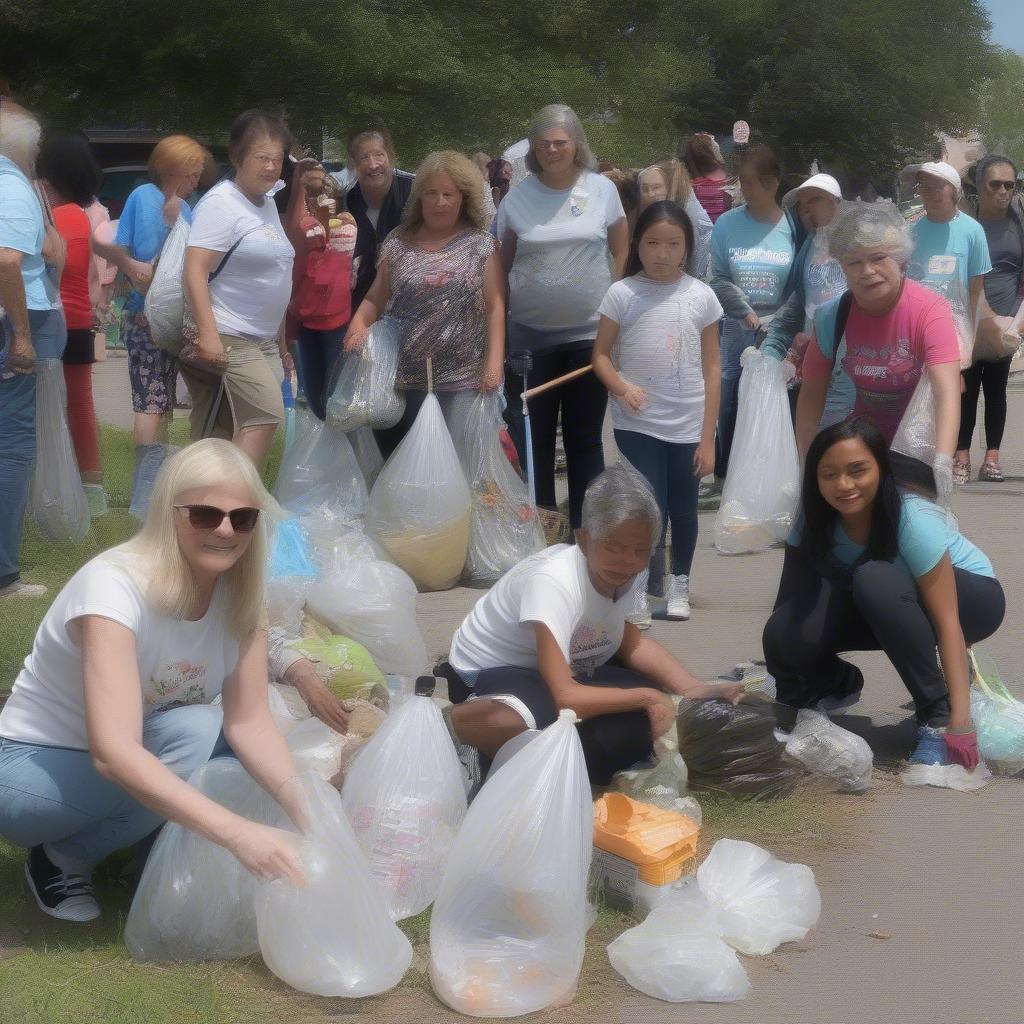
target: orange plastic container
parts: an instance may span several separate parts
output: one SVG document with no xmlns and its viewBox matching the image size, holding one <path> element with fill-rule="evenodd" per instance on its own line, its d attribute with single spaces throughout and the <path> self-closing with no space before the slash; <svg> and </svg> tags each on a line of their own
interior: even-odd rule
<svg viewBox="0 0 1024 1024">
<path fill-rule="evenodd" d="M 599 849 L 615 855 L 637 866 L 640 880 L 650 885 L 660 886 L 671 883 L 680 877 L 687 862 L 695 858 L 700 827 L 684 815 L 640 802 L 618 793 L 608 793 L 595 802 L 594 845 Z"/>
</svg>

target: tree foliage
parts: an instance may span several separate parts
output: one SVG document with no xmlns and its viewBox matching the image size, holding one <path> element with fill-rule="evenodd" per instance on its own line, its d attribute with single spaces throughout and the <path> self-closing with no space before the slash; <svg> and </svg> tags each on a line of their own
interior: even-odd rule
<svg viewBox="0 0 1024 1024">
<path fill-rule="evenodd" d="M 1009 156 L 1019 168 L 1024 168 L 1024 57 L 1012 51 L 1003 49 L 998 56 L 996 73 L 984 82 L 979 91 L 981 114 L 979 127 L 988 149 Z"/>
<path fill-rule="evenodd" d="M 113 123 L 200 132 L 223 132 L 237 112 L 253 105 L 282 109 L 303 141 L 318 148 L 322 132 L 344 137 L 349 131 L 378 123 L 390 126 L 407 167 L 430 149 L 443 146 L 494 151 L 524 135 L 530 114 L 547 102 L 567 101 L 585 118 L 594 149 L 603 157 L 635 164 L 673 152 L 680 135 L 699 129 L 726 132 L 740 116 L 802 169 L 815 157 L 826 165 L 887 171 L 908 153 L 927 149 L 936 129 L 954 133 L 975 123 L 980 85 L 994 67 L 981 0 L 719 0 L 713 4 L 695 0 L 518 0 L 516 4 L 411 0 L 149 0 L 126 7 L 101 0 L 0 0 L 0 67 L 18 96 L 54 122 L 80 125 Z"/>
</svg>

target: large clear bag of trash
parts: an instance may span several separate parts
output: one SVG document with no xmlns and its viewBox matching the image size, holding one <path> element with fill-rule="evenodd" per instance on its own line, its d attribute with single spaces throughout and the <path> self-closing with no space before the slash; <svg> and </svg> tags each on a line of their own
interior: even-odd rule
<svg viewBox="0 0 1024 1024">
<path fill-rule="evenodd" d="M 677 728 L 680 754 L 688 767 L 689 785 L 692 789 L 765 799 L 784 797 L 791 792 L 802 774 L 801 767 L 786 757 L 784 746 L 775 736 L 775 717 L 771 705 L 746 703 L 735 706 L 728 702 L 719 700 L 689 701 L 680 701 Z"/>
<path fill-rule="evenodd" d="M 380 561 L 353 561 L 342 570 L 316 581 L 306 594 L 307 613 L 328 628 L 329 632 L 355 640 L 368 651 L 378 669 L 385 674 L 415 677 L 426 667 L 428 659 L 425 643 L 416 622 L 416 586 L 407 574 L 395 565 Z"/>
<path fill-rule="evenodd" d="M 585 762 L 572 711 L 562 710 L 559 719 L 512 756 L 483 786 L 467 813 L 452 849 L 432 914 L 430 935 L 431 979 L 435 993 L 445 1004 L 470 1017 L 510 1017 L 568 1004 L 573 999 L 583 958 L 587 916 L 586 888 L 592 850 L 593 810 Z"/>
<path fill-rule="evenodd" d="M 687 795 L 688 775 L 687 766 L 677 750 L 665 754 L 653 766 L 642 766 L 618 772 L 613 778 L 610 788 L 635 800 L 686 815 L 699 826 L 702 821 L 702 809 L 695 799 Z"/>
<path fill-rule="evenodd" d="M 164 242 L 154 269 L 152 280 L 145 296 L 144 311 L 153 341 L 159 347 L 176 354 L 183 347 L 183 322 L 184 314 L 183 267 L 190 229 L 189 223 L 180 214 Z"/>
<path fill-rule="evenodd" d="M 824 713 L 810 709 L 801 709 L 797 714 L 795 725 L 785 741 L 785 751 L 789 756 L 802 764 L 811 774 L 835 781 L 838 792 L 863 793 L 871 786 L 873 759 L 872 750 L 866 740 L 834 723 Z"/>
<path fill-rule="evenodd" d="M 530 497 L 525 483 L 511 466 L 501 445 L 500 432 L 503 425 L 499 395 L 468 391 L 459 393 L 453 398 L 447 417 L 451 435 L 472 494 L 472 516 L 470 542 L 463 576 L 470 584 L 486 587 L 494 583 L 509 569 L 545 546 L 544 532 L 535 506 Z"/>
<path fill-rule="evenodd" d="M 365 514 L 367 505 L 367 489 L 350 442 L 344 433 L 305 411 L 299 423 L 296 440 L 283 458 L 275 488 L 275 496 L 284 508 L 299 515 L 326 506 L 344 521 L 359 522 Z"/>
<path fill-rule="evenodd" d="M 368 490 L 372 487 L 385 463 L 371 427 L 364 426 L 350 432 L 348 436 Z"/>
<path fill-rule="evenodd" d="M 785 539 L 790 531 L 799 502 L 800 466 L 786 388 L 795 370 L 789 362 L 772 359 L 753 347 L 742 352 L 738 412 L 729 468 L 714 529 L 715 546 L 722 554 L 738 554 L 762 551 Z"/>
<path fill-rule="evenodd" d="M 301 517 L 301 525 L 312 546 L 314 556 L 323 573 L 340 572 L 352 561 L 390 560 L 387 553 L 379 543 L 346 518 L 343 512 L 325 505 L 317 508 Z"/>
<path fill-rule="evenodd" d="M 801 940 L 819 919 L 821 907 L 820 894 L 811 869 L 807 865 L 785 863 L 753 843 L 721 838 L 697 871 L 697 885 L 716 913 L 724 940 L 741 952 L 750 955 L 767 955 L 783 943 Z"/>
<path fill-rule="evenodd" d="M 344 808 L 383 895 L 391 917 L 397 921 L 419 914 L 433 902 L 441 883 L 441 876 L 456 834 L 466 811 L 466 796 L 461 767 L 438 705 L 429 697 L 414 695 L 395 707 L 359 753 L 347 775 L 342 793 Z"/>
<path fill-rule="evenodd" d="M 607 947 L 610 964 L 630 985 L 648 996 L 670 1002 L 729 1002 L 743 999 L 751 990 L 749 978 L 734 949 L 723 940 L 717 914 L 696 886 L 691 885 L 675 893 L 649 914 L 643 923 L 624 932 Z"/>
<path fill-rule="evenodd" d="M 427 395 L 409 432 L 388 460 L 371 491 L 366 525 L 394 560 L 422 590 L 443 590 L 452 587 L 462 574 L 469 547 L 471 515 L 470 491 L 436 395 Z"/>
<path fill-rule="evenodd" d="M 347 432 L 366 426 L 376 429 L 390 428 L 399 422 L 405 410 L 405 397 L 395 390 L 399 350 L 399 336 L 390 318 L 383 318 L 372 324 L 360 352 L 343 355 L 338 377 L 328 401 L 326 410 L 328 422 L 337 429 Z"/>
<path fill-rule="evenodd" d="M 994 774 L 1013 776 L 1024 773 L 1024 704 L 1011 693 L 1002 680 L 994 664 L 983 651 L 970 651 L 974 672 L 974 682 L 971 689 L 971 715 L 976 729 L 979 752 Z"/>
<path fill-rule="evenodd" d="M 936 423 L 934 395 L 928 374 L 923 371 L 890 446 L 893 451 L 917 460 L 929 467 L 933 465 L 936 449 Z"/>
<path fill-rule="evenodd" d="M 930 764 L 909 764 L 901 774 L 900 779 L 905 785 L 916 786 L 929 786 L 967 792 L 974 792 L 984 787 L 992 777 L 992 773 L 984 762 L 980 762 L 975 768 L 969 771 L 961 764 L 936 765 Z"/>
<path fill-rule="evenodd" d="M 131 906 L 125 928 L 125 942 L 134 960 L 155 961 L 233 959 L 251 955 L 259 950 L 254 902 L 257 881 L 228 850 L 178 824 L 165 824 L 149 856 Z M 287 821 L 283 811 L 235 758 L 219 758 L 200 766 L 188 782 L 208 798 L 250 821 L 280 827 Z"/>
<path fill-rule="evenodd" d="M 374 880 L 344 812 L 338 792 L 317 775 L 305 772 L 284 785 L 298 788 L 306 822 L 299 856 L 306 883 L 301 887 L 286 878 L 258 886 L 255 902 L 259 949 L 268 968 L 278 978 L 298 990 L 321 996 L 365 997 L 385 992 L 398 984 L 410 966 L 413 952 L 409 941 L 389 917 L 382 894 Z"/>
<path fill-rule="evenodd" d="M 51 542 L 81 541 L 89 531 L 90 519 L 88 503 L 82 484 L 68 426 L 66 389 L 61 359 L 40 359 L 35 363 L 36 385 L 36 461 L 29 494 L 29 508 L 42 535 Z"/>
</svg>

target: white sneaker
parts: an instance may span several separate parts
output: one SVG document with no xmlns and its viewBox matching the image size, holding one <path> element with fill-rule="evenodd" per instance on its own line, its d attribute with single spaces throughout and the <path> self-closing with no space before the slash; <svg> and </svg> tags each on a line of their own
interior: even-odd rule
<svg viewBox="0 0 1024 1024">
<path fill-rule="evenodd" d="M 47 592 L 47 588 L 43 585 L 39 584 L 28 584 L 21 580 L 17 580 L 0 589 L 0 600 L 17 597 L 30 598 L 35 598 L 45 596 Z"/>
<path fill-rule="evenodd" d="M 689 620 L 691 612 L 689 592 L 689 578 L 686 574 L 677 576 L 666 574 L 664 588 L 666 600 L 666 616 L 669 620 L 678 621 Z"/>
<path fill-rule="evenodd" d="M 626 617 L 626 621 L 630 623 L 640 630 L 646 630 L 650 628 L 652 623 L 652 619 L 648 595 L 642 592 L 636 603 L 632 612 Z"/>
</svg>

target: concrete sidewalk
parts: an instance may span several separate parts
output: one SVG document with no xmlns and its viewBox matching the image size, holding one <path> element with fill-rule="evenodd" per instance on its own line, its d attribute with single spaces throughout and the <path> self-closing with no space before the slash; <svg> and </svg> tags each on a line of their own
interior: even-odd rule
<svg viewBox="0 0 1024 1024">
<path fill-rule="evenodd" d="M 870 1020 L 906 1024 L 1011 1024 L 1024 1020 L 1024 972 L 1020 969 L 1024 930 L 1024 780 L 995 780 L 976 794 L 906 788 L 895 777 L 895 762 L 909 750 L 914 733 L 905 691 L 885 657 L 855 655 L 867 678 L 864 699 L 842 723 L 869 737 L 876 751 L 876 785 L 861 801 L 854 839 L 833 851 L 807 853 L 823 894 L 821 924 L 801 943 L 785 947 L 766 960 L 746 959 L 754 992 L 740 1004 L 672 1006 L 644 998 L 623 984 L 603 988 L 602 1006 L 575 1007 L 549 1015 L 551 1019 L 650 1024 L 655 1021 L 718 1024 L 864 1024 Z M 655 623 L 651 633 L 700 677 L 710 678 L 760 651 L 761 631 L 774 601 L 782 552 L 730 558 L 719 556 L 711 546 L 712 515 L 702 515 L 698 550 L 692 575 L 693 617 L 688 623 Z M 1012 381 L 1003 464 L 1008 480 L 1002 485 L 973 483 L 956 494 L 955 506 L 963 531 L 991 557 L 1008 595 L 1008 619 L 986 646 L 1019 696 L 1024 693 L 1024 629 L 1024 552 L 1020 541 L 1024 496 L 1024 378 Z M 431 655 L 445 654 L 451 635 L 480 592 L 460 589 L 419 597 L 418 618 Z M 95 389 L 100 419 L 128 427 L 131 420 L 126 360 L 114 357 L 96 366 Z M 424 995 L 404 995 L 406 1019 L 461 1021 Z M 390 1006 L 378 1019 L 394 1019 Z M 974 458 L 975 470 L 982 464 L 980 448 Z"/>
</svg>

